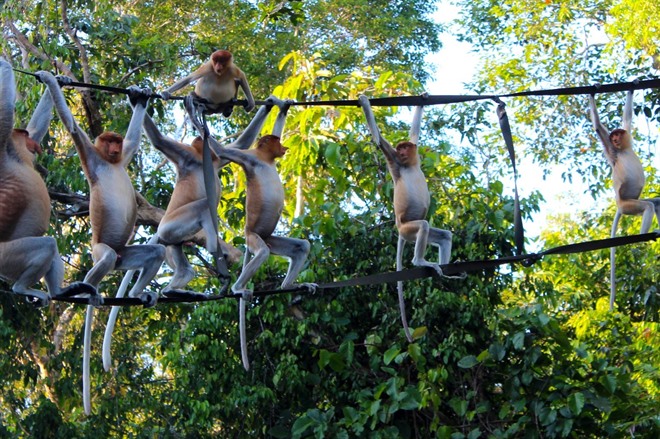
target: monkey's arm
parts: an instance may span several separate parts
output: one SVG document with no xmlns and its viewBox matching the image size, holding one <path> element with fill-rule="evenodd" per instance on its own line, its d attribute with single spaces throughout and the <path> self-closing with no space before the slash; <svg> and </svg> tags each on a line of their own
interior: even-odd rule
<svg viewBox="0 0 660 439">
<path fill-rule="evenodd" d="M 238 84 L 242 89 L 245 95 L 247 100 L 247 104 L 245 108 L 246 111 L 249 112 L 255 107 L 255 101 L 245 74 L 241 70 L 241 75 L 238 79 Z"/>
<path fill-rule="evenodd" d="M 47 88 L 46 88 L 43 93 L 41 98 L 26 128 L 31 138 L 38 143 L 41 143 L 48 130 L 52 116 L 53 102 L 51 94 Z"/>
<path fill-rule="evenodd" d="M 4 153 L 9 142 L 11 136 L 14 120 L 14 114 L 16 95 L 14 75 L 11 65 L 0 57 L 0 153 Z"/>
<path fill-rule="evenodd" d="M 414 113 L 409 136 L 409 139 L 413 144 L 418 145 L 420 131 L 421 129 L 421 123 L 424 107 L 422 106 L 417 106 Z"/>
<path fill-rule="evenodd" d="M 138 149 L 141 137 L 143 123 L 146 113 L 148 102 L 150 95 L 150 90 L 146 89 L 141 89 L 135 85 L 129 88 L 129 99 L 133 108 L 133 113 L 124 139 L 123 148 L 123 163 L 125 167 L 131 160 L 133 156 Z"/>
<path fill-rule="evenodd" d="M 284 128 L 285 127 L 286 119 L 290 106 L 290 102 L 284 102 L 278 106 L 280 110 L 276 118 L 272 132 L 272 135 L 278 136 L 281 139 Z"/>
<path fill-rule="evenodd" d="M 90 157 L 96 157 L 96 153 L 91 141 L 84 131 L 79 127 L 72 114 L 67 104 L 57 79 L 50 73 L 46 71 L 39 71 L 36 74 L 43 83 L 47 86 L 57 113 L 65 128 L 70 133 L 84 165 Z M 63 77 L 64 82 L 71 79 Z"/>
<path fill-rule="evenodd" d="M 386 139 L 381 135 L 368 99 L 365 95 L 359 95 L 359 102 L 363 109 L 367 122 L 368 127 L 372 137 L 372 141 L 380 148 L 386 157 L 387 160 L 391 162 L 396 162 L 396 156 L 395 151 Z"/>
<path fill-rule="evenodd" d="M 223 148 L 219 148 L 216 152 L 217 156 L 221 159 L 227 160 L 239 164 L 246 171 L 246 175 L 250 175 L 254 173 L 254 169 L 257 164 L 258 160 L 248 153 L 242 151 L 242 150 Z"/>
<path fill-rule="evenodd" d="M 178 80 L 174 84 L 167 88 L 163 94 L 167 96 L 166 99 L 172 94 L 177 91 L 200 78 L 204 74 L 206 63 L 187 76 Z"/>
<path fill-rule="evenodd" d="M 271 95 L 267 100 L 267 104 L 260 107 L 256 114 L 247 127 L 236 140 L 225 147 L 223 147 L 212 137 L 209 138 L 209 144 L 214 152 L 220 157 L 220 155 L 218 151 L 227 148 L 232 149 L 247 150 L 256 140 L 270 111 L 273 108 L 274 104 L 279 106 L 283 101 Z M 221 158 L 221 167 L 229 163 L 229 160 Z"/>
<path fill-rule="evenodd" d="M 611 145 L 609 139 L 609 133 L 607 129 L 601 124 L 596 106 L 595 99 L 594 95 L 589 95 L 590 111 L 590 115 L 593 126 L 597 134 L 600 139 L 603 146 L 608 159 L 612 159 L 613 150 L 611 152 Z"/>
<path fill-rule="evenodd" d="M 166 156 L 171 161 L 177 163 L 181 163 L 184 159 L 185 146 L 181 143 L 176 141 L 175 140 L 164 135 L 160 132 L 153 120 L 149 115 L 146 115 L 144 121 L 144 131 L 153 146 Z"/>
<path fill-rule="evenodd" d="M 632 136 L 631 128 L 632 124 L 633 108 L 633 97 L 634 91 L 632 90 L 628 90 L 623 115 L 623 129 L 625 130 Z"/>
<path fill-rule="evenodd" d="M 263 126 L 267 117 L 274 105 L 278 105 L 283 104 L 283 101 L 272 95 L 266 100 L 267 104 L 260 107 L 254 117 L 246 128 L 235 141 L 227 145 L 226 148 L 246 150 L 255 142 Z"/>
</svg>

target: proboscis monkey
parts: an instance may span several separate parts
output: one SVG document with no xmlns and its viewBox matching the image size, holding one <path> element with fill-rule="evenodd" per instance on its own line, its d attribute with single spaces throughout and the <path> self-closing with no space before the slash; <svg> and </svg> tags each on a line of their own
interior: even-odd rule
<svg viewBox="0 0 660 439">
<path fill-rule="evenodd" d="M 359 101 L 366 117 L 368 127 L 373 141 L 385 155 L 389 170 L 394 182 L 394 208 L 396 225 L 399 233 L 396 259 L 397 271 L 402 270 L 402 254 L 406 242 L 416 243 L 412 263 L 416 266 L 425 266 L 432 267 L 442 276 L 442 271 L 439 265 L 449 263 L 452 244 L 452 235 L 449 231 L 431 227 L 425 219 L 430 205 L 430 196 L 425 176 L 421 170 L 417 147 L 423 110 L 422 106 L 416 107 L 410 132 L 410 141 L 399 142 L 394 149 L 382 135 L 378 127 L 368 98 L 361 94 Z M 413 342 L 407 322 L 402 282 L 398 282 L 398 294 L 402 321 L 408 342 Z M 424 255 L 428 243 L 439 248 L 439 264 L 426 261 Z"/>
<path fill-rule="evenodd" d="M 41 152 L 40 143 L 48 130 L 52 113 L 52 100 L 48 91 L 43 94 L 26 130 L 13 128 L 16 95 L 14 74 L 10 64 L 0 57 L 0 278 L 13 282 L 12 289 L 14 293 L 36 298 L 38 304 L 44 306 L 48 304 L 51 297 L 62 295 L 85 294 L 96 295 L 96 290 L 91 285 L 76 282 L 63 289 L 61 287 L 64 276 L 64 266 L 54 238 L 43 236 L 48 231 L 51 206 L 47 188 L 42 178 L 34 168 L 34 155 Z M 48 293 L 32 288 L 41 278 L 45 279 Z"/>
<path fill-rule="evenodd" d="M 633 111 L 633 90 L 628 90 L 622 119 L 623 128 L 614 129 L 610 133 L 602 124 L 599 118 L 594 95 L 590 95 L 589 99 L 592 124 L 603 146 L 604 153 L 612 169 L 612 179 L 615 196 L 615 201 L 618 209 L 614 219 L 611 234 L 614 236 L 621 215 L 642 215 L 642 221 L 640 233 L 647 233 L 651 226 L 654 214 L 660 224 L 660 198 L 648 199 L 639 199 L 645 184 L 645 176 L 642 164 L 632 147 L 632 136 L 631 132 Z M 615 298 L 615 262 L 614 258 L 615 248 L 611 247 L 611 286 L 610 309 L 613 309 Z"/>
<path fill-rule="evenodd" d="M 247 250 L 245 254 L 242 272 L 232 287 L 233 293 L 242 294 L 239 305 L 239 325 L 242 359 L 245 370 L 249 369 L 245 331 L 245 302 L 250 299 L 252 292 L 247 288 L 247 284 L 271 253 L 286 257 L 290 260 L 287 272 L 281 288 L 291 287 L 303 267 L 310 249 L 310 244 L 307 240 L 272 235 L 280 218 L 284 204 L 284 189 L 276 167 L 275 160 L 284 156 L 287 150 L 281 143 L 280 139 L 285 123 L 286 115 L 290 106 L 289 102 L 278 102 L 279 112 L 271 135 L 264 136 L 259 139 L 256 147 L 247 151 L 224 148 L 217 149 L 216 153 L 219 157 L 236 163 L 244 169 L 247 182 L 245 231 Z M 311 290 L 316 288 L 316 284 L 301 284 Z"/>
<path fill-rule="evenodd" d="M 182 245 L 203 229 L 207 251 L 213 255 L 217 249 L 218 239 L 209 210 L 207 196 L 204 183 L 202 153 L 202 140 L 199 136 L 189 145 L 184 144 L 162 134 L 148 114 L 144 123 L 144 130 L 151 143 L 169 159 L 176 169 L 176 181 L 171 198 L 157 231 L 150 243 L 159 242 L 167 246 L 168 260 L 173 266 L 174 273 L 170 282 L 163 292 L 183 289 L 194 276 L 194 271 L 183 251 Z M 283 105 L 283 101 L 271 95 L 267 105 L 261 107 L 243 133 L 225 148 L 247 150 L 255 141 L 273 105 Z M 103 348 L 103 362 L 106 372 L 111 368 L 111 357 L 110 350 L 112 334 L 120 307 L 113 307 L 106 326 Z M 220 193 L 220 182 L 217 175 L 220 167 L 228 163 L 214 155 L 213 164 L 215 177 L 216 195 Z M 211 149 L 216 151 L 222 148 L 213 137 L 209 137 Z M 217 206 L 218 198 L 212 202 Z M 122 281 L 122 288 L 126 288 L 126 284 Z M 126 276 L 131 277 L 130 271 Z"/>
<path fill-rule="evenodd" d="M 128 245 L 137 218 L 137 207 L 134 189 L 126 168 L 138 149 L 144 117 L 149 96 L 148 92 L 134 86 L 130 87 L 129 98 L 134 105 L 134 111 L 125 136 L 110 132 L 103 133 L 93 143 L 76 122 L 67 104 L 56 78 L 48 72 L 41 71 L 36 74 L 48 87 L 59 117 L 72 138 L 78 152 L 84 172 L 90 186 L 90 215 L 92 227 L 92 257 L 95 264 L 85 277 L 85 281 L 97 287 L 105 275 L 114 270 L 129 270 L 140 269 L 140 276 L 128 295 L 132 297 L 141 297 L 146 304 L 155 304 L 156 294 L 143 290 L 157 273 L 165 257 L 165 247 L 159 244 L 145 245 Z M 83 371 L 83 391 L 84 409 L 88 415 L 91 411 L 89 392 L 89 358 L 94 307 L 90 305 L 87 309 L 84 338 Z M 60 78 L 65 85 L 68 78 Z"/>
<path fill-rule="evenodd" d="M 229 117 L 233 110 L 232 106 L 225 107 L 225 105 L 237 97 L 238 87 L 242 88 L 247 100 L 246 111 L 250 112 L 256 105 L 246 77 L 243 71 L 233 63 L 233 54 L 226 50 L 218 50 L 213 52 L 209 60 L 189 75 L 177 81 L 160 95 L 165 99 L 169 99 L 171 94 L 191 83 L 196 81 L 194 93 L 195 97 L 199 99 L 206 104 L 206 108 L 210 113 L 220 109 L 225 117 Z"/>
</svg>

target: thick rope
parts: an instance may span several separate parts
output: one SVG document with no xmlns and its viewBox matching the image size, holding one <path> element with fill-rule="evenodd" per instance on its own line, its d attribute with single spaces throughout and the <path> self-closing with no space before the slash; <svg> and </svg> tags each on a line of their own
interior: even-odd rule
<svg viewBox="0 0 660 439">
<path fill-rule="evenodd" d="M 577 86 L 551 89 L 531 90 L 512 93 L 481 95 L 435 95 L 403 96 L 376 98 L 370 99 L 371 106 L 422 106 L 448 104 L 508 97 L 581 95 L 609 93 L 632 90 L 660 88 L 660 79 L 651 79 L 607 84 L 599 84 L 587 86 Z M 298 101 L 292 102 L 291 105 L 310 106 L 359 106 L 359 100 Z M 126 88 L 79 82 L 72 82 L 66 85 L 73 87 L 90 88 L 121 94 L 128 94 L 130 90 Z M 232 100 L 224 105 L 229 106 L 243 106 L 247 105 L 247 100 Z M 14 68 L 17 72 L 37 77 L 34 73 Z M 184 100 L 184 96 L 172 96 L 169 100 Z M 153 92 L 149 97 L 162 99 L 161 95 Z M 265 105 L 266 101 L 255 101 L 255 105 Z"/>
</svg>

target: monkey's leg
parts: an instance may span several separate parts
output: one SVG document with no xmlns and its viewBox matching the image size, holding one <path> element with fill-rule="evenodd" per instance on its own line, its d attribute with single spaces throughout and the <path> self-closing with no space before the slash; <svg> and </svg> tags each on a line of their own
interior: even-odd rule
<svg viewBox="0 0 660 439">
<path fill-rule="evenodd" d="M 121 252 L 121 260 L 116 268 L 123 270 L 140 269 L 140 274 L 135 284 L 129 293 L 129 297 L 136 297 L 141 296 L 149 306 L 155 304 L 157 296 L 152 292 L 145 292 L 144 290 L 158 272 L 162 263 L 165 258 L 165 246 L 158 244 L 135 245 L 125 247 Z"/>
<path fill-rule="evenodd" d="M 439 275 L 442 275 L 442 271 L 439 266 L 440 265 L 426 261 L 424 256 L 429 238 L 429 232 L 430 228 L 428 222 L 423 220 L 405 222 L 399 226 L 399 233 L 406 241 L 415 243 L 414 255 L 412 262 L 415 266 L 425 266 L 434 268 Z"/>
<path fill-rule="evenodd" d="M 310 244 L 307 240 L 285 237 L 271 236 L 266 241 L 272 254 L 284 256 L 290 260 L 286 276 L 280 288 L 287 288 L 293 285 L 296 279 L 303 267 L 305 263 L 310 250 Z"/>
<path fill-rule="evenodd" d="M 452 244 L 452 233 L 449 231 L 430 227 L 428 237 L 428 243 L 438 246 L 439 250 L 439 264 L 441 265 L 449 263 L 451 254 Z"/>
<path fill-rule="evenodd" d="M 14 282 L 12 289 L 14 293 L 37 298 L 40 306 L 46 306 L 50 299 L 49 294 L 31 287 L 38 282 L 54 268 L 51 278 L 51 283 L 46 282 L 49 290 L 53 289 L 53 293 L 58 293 L 63 276 L 63 266 L 58 253 L 55 240 L 50 237 L 28 237 L 6 242 L 0 243 L 0 275 L 5 278 Z M 57 265 L 57 259 L 61 265 Z"/>
</svg>

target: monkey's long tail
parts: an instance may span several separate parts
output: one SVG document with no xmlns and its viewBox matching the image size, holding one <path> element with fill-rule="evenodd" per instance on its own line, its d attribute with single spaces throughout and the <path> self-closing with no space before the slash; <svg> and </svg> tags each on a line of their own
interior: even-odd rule
<svg viewBox="0 0 660 439">
<path fill-rule="evenodd" d="M 616 293 L 615 265 L 615 253 L 616 247 L 610 247 L 610 262 L 611 266 L 610 273 L 610 310 L 611 312 L 614 308 Z M 618 208 L 613 220 L 611 232 L 611 238 L 615 237 L 618 224 L 622 214 L 620 209 Z"/>
<path fill-rule="evenodd" d="M 105 371 L 108 372 L 111 367 L 111 350 L 112 336 L 119 311 L 122 308 L 119 306 L 113 306 L 110 312 L 104 335 L 102 354 L 103 366 Z M 131 280 L 137 270 L 129 270 L 123 278 L 117 293 L 116 297 L 121 299 L 125 295 Z"/>
<path fill-rule="evenodd" d="M 247 300 L 242 297 L 239 300 L 239 331 L 240 335 L 241 355 L 242 362 L 244 367 L 247 372 L 250 367 L 249 358 L 247 348 L 246 333 L 245 312 L 246 304 Z"/>
<path fill-rule="evenodd" d="M 84 330 L 83 369 L 83 401 L 84 411 L 86 415 L 90 415 L 91 411 L 90 392 L 90 363 L 91 341 L 94 307 L 91 305 L 87 305 Z"/>
<path fill-rule="evenodd" d="M 241 351 L 241 357 L 243 365 L 246 371 L 248 371 L 250 367 L 247 347 L 246 330 L 246 303 L 247 301 L 245 297 L 241 297 L 239 300 L 239 331 Z M 243 271 L 244 271 L 251 258 L 251 254 L 248 248 L 244 253 L 243 266 Z"/>
<path fill-rule="evenodd" d="M 403 290 L 403 282 L 398 280 L 397 286 L 399 305 L 402 323 L 403 325 L 405 334 L 408 342 L 412 343 L 413 339 L 409 329 L 406 314 L 406 309 Z M 405 245 L 405 240 L 399 236 L 397 244 L 396 271 L 401 271 L 402 267 L 403 249 Z"/>
<path fill-rule="evenodd" d="M 105 371 L 108 372 L 111 367 L 111 350 L 112 336 L 117 319 L 118 314 L 121 308 L 120 306 L 113 306 L 110 312 L 104 335 L 102 354 L 103 366 Z M 120 298 L 124 297 L 134 275 L 137 270 L 128 270 L 123 278 L 117 293 L 115 297 Z M 158 235 L 156 234 L 151 237 L 147 244 L 153 244 L 158 242 Z"/>
</svg>

